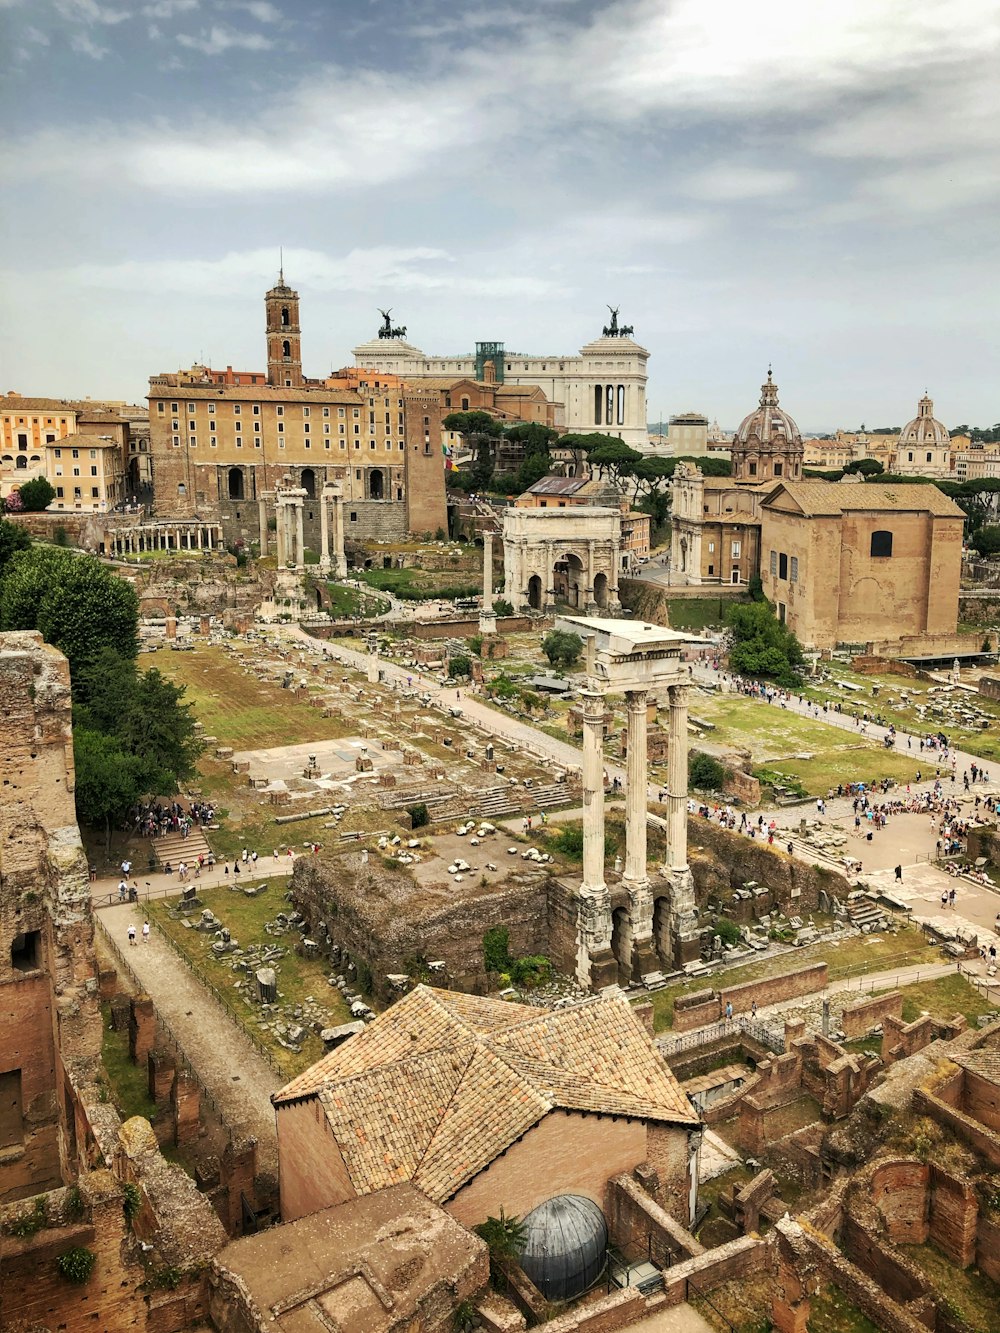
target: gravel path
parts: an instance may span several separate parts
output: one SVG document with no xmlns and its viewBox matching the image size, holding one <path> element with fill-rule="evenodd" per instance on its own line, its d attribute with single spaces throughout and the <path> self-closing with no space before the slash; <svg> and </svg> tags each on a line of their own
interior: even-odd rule
<svg viewBox="0 0 1000 1333">
<path fill-rule="evenodd" d="M 96 919 L 119 948 L 154 1005 L 158 1016 L 165 1021 L 197 1076 L 209 1090 L 226 1125 L 238 1133 L 255 1137 L 257 1141 L 258 1171 L 277 1173 L 277 1150 L 275 1116 L 269 1098 L 284 1082 L 250 1044 L 238 1027 L 154 927 L 147 944 L 141 944 L 142 914 L 128 905 L 104 908 Z M 126 931 L 131 921 L 140 932 L 140 942 L 130 948 Z"/>
</svg>

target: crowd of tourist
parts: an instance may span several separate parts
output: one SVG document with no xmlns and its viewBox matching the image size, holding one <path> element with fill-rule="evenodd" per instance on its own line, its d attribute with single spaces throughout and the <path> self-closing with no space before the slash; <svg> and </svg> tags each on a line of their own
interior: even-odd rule
<svg viewBox="0 0 1000 1333">
<path fill-rule="evenodd" d="M 166 805 L 158 801 L 136 804 L 131 813 L 133 831 L 140 836 L 154 838 L 177 832 L 186 838 L 193 826 L 210 825 L 215 822 L 215 810 L 212 804 L 191 800 L 186 810 L 180 802 L 175 800 Z"/>
</svg>

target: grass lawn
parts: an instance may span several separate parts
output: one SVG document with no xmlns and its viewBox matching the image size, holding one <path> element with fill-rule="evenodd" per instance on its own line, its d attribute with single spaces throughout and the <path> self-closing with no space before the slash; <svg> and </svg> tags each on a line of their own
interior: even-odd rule
<svg viewBox="0 0 1000 1333">
<path fill-rule="evenodd" d="M 837 1286 L 828 1284 L 821 1288 L 811 1300 L 811 1310 L 807 1325 L 808 1333 L 881 1333 L 880 1329 L 859 1311 Z"/>
<path fill-rule="evenodd" d="M 396 569 L 371 569 L 358 572 L 358 577 L 375 590 L 390 592 L 402 600 L 424 600 L 472 597 L 482 593 L 482 575 L 473 571 L 460 569 L 437 571 L 427 571 L 414 568 Z"/>
<path fill-rule="evenodd" d="M 244 948 L 264 941 L 289 947 L 289 953 L 274 965 L 278 976 L 279 1002 L 292 1008 L 311 997 L 325 1010 L 327 1027 L 350 1021 L 350 1013 L 339 991 L 328 984 L 329 963 L 324 960 L 305 960 L 291 950 L 298 937 L 296 931 L 276 938 L 264 932 L 264 923 L 286 908 L 285 879 L 270 880 L 267 892 L 253 899 L 227 888 L 200 891 L 199 897 L 232 932 L 232 937 Z M 317 1034 L 309 1033 L 298 1056 L 280 1046 L 272 1034 L 261 1030 L 259 1009 L 246 1003 L 235 989 L 231 963 L 227 958 L 217 959 L 211 953 L 212 935 L 185 928 L 180 919 L 171 919 L 170 912 L 177 900 L 159 900 L 148 904 L 155 923 L 175 942 L 200 978 L 211 985 L 251 1035 L 270 1051 L 288 1078 L 302 1071 L 322 1056 L 325 1049 Z"/>
<path fill-rule="evenodd" d="M 127 1031 L 115 1031 L 110 1024 L 110 1005 L 102 1004 L 103 1031 L 102 1058 L 110 1090 L 110 1098 L 124 1121 L 132 1116 L 139 1115 L 149 1119 L 155 1114 L 155 1104 L 148 1094 L 148 1078 L 145 1064 L 135 1065 L 129 1060 L 129 1037 Z"/>
<path fill-rule="evenodd" d="M 900 1247 L 905 1254 L 925 1275 L 931 1282 L 938 1298 L 942 1300 L 948 1313 L 958 1318 L 953 1320 L 970 1333 L 995 1333 L 1000 1323 L 1000 1286 L 975 1269 L 962 1270 L 949 1261 L 930 1243 L 923 1245 Z"/>
<path fill-rule="evenodd" d="M 242 667 L 241 658 L 214 645 L 200 645 L 190 652 L 174 652 L 166 648 L 142 657 L 142 667 L 157 667 L 165 676 L 186 689 L 185 701 L 193 704 L 195 716 L 204 726 L 207 734 L 216 736 L 220 745 L 230 745 L 237 750 L 296 744 L 312 740 L 335 739 L 350 732 L 339 718 L 323 718 L 320 710 L 311 708 L 305 700 L 295 698 L 276 681 L 265 679 Z"/>
<path fill-rule="evenodd" d="M 723 624 L 725 611 L 729 605 L 736 604 L 738 599 L 702 598 L 668 598 L 668 607 L 670 628 L 681 630 L 700 631 L 709 628 L 720 628 Z"/>
<path fill-rule="evenodd" d="M 825 664 L 833 679 L 805 687 L 804 694 L 816 700 L 840 700 L 845 711 L 867 711 L 877 713 L 901 729 L 919 735 L 941 730 L 962 750 L 1000 763 L 1000 703 L 978 694 L 970 694 L 968 698 L 975 708 L 995 719 L 995 724 L 984 730 L 955 725 L 944 717 L 918 716 L 917 707 L 935 704 L 927 693 L 934 683 L 898 675 L 862 675 L 839 663 Z M 852 692 L 838 688 L 836 680 L 843 680 L 861 687 L 859 691 Z M 903 703 L 900 696 L 903 690 L 908 693 L 908 701 Z M 878 687 L 878 697 L 873 694 L 873 687 Z"/>
<path fill-rule="evenodd" d="M 911 1022 L 926 1011 L 939 1018 L 950 1018 L 957 1013 L 963 1014 L 971 1027 L 976 1027 L 979 1015 L 997 1013 L 997 1007 L 986 999 L 979 990 L 956 972 L 955 974 L 902 987 L 903 1004 L 902 1017 L 905 1022 Z"/>
<path fill-rule="evenodd" d="M 391 607 L 387 599 L 372 595 L 362 593 L 355 589 L 331 582 L 327 585 L 330 597 L 331 611 L 334 617 L 349 617 L 360 616 L 364 618 L 371 618 L 386 613 Z"/>
<path fill-rule="evenodd" d="M 808 719 L 777 706 L 757 702 L 738 695 L 710 695 L 698 692 L 691 698 L 691 717 L 712 723 L 712 729 L 705 731 L 704 740 L 711 744 L 750 750 L 754 770 L 766 769 L 770 775 L 777 771 L 797 780 L 809 795 L 824 795 L 841 782 L 890 777 L 902 782 L 912 780 L 921 765 L 919 754 L 914 758 L 886 751 L 884 747 L 818 720 Z"/>
<path fill-rule="evenodd" d="M 707 977 L 673 984 L 650 994 L 656 1030 L 663 1030 L 672 1027 L 674 1001 L 678 995 L 700 990 L 765 978 L 821 961 L 828 963 L 830 981 L 895 967 L 912 966 L 923 962 L 934 963 L 939 961 L 938 952 L 915 927 L 904 927 L 894 935 L 848 936 L 838 941 L 829 939 L 758 962 L 742 964 Z"/>
</svg>

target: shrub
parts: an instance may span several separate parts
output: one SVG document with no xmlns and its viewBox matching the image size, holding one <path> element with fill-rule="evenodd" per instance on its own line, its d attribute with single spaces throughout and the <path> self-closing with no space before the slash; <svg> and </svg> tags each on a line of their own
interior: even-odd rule
<svg viewBox="0 0 1000 1333">
<path fill-rule="evenodd" d="M 547 957 L 540 955 L 529 955 L 514 960 L 511 969 L 511 978 L 515 984 L 529 988 L 544 984 L 552 977 L 552 964 Z"/>
<path fill-rule="evenodd" d="M 61 1275 L 68 1281 L 80 1284 L 86 1283 L 90 1277 L 96 1263 L 96 1255 L 86 1247 L 77 1246 L 69 1249 L 58 1256 L 57 1266 Z"/>
<path fill-rule="evenodd" d="M 43 477 L 38 477 L 22 484 L 19 488 L 20 497 L 24 510 L 28 512 L 40 512 L 46 509 L 55 498 L 56 494 L 55 488 Z"/>
<path fill-rule="evenodd" d="M 502 598 L 494 599 L 493 606 L 493 611 L 498 616 L 510 616 L 514 614 L 514 609 L 513 605 L 509 600 Z"/>
<path fill-rule="evenodd" d="M 39 1195 L 33 1202 L 32 1211 L 18 1216 L 15 1220 L 8 1224 L 9 1233 L 19 1238 L 25 1238 L 33 1236 L 46 1225 L 47 1218 L 45 1198 Z"/>
<path fill-rule="evenodd" d="M 724 765 L 713 757 L 702 752 L 692 752 L 689 757 L 688 767 L 689 785 L 700 790 L 719 790 L 725 780 L 727 771 Z"/>
<path fill-rule="evenodd" d="M 430 821 L 430 817 L 427 805 L 421 802 L 409 807 L 408 812 L 411 818 L 412 824 L 412 828 L 415 829 L 428 825 Z"/>
<path fill-rule="evenodd" d="M 582 638 L 577 634 L 572 632 L 553 630 L 546 635 L 542 642 L 542 650 L 552 666 L 560 665 L 567 666 L 573 665 L 579 658 L 582 648 Z"/>
<path fill-rule="evenodd" d="M 732 946 L 738 943 L 741 937 L 738 925 L 729 918 L 721 917 L 716 922 L 713 928 L 715 933 L 721 938 L 724 944 Z"/>
<path fill-rule="evenodd" d="M 55 527 L 53 534 L 53 541 L 54 545 L 62 547 L 67 547 L 69 543 L 68 535 L 65 526 L 60 524 Z"/>
<path fill-rule="evenodd" d="M 482 656 L 483 636 L 480 634 L 470 637 L 467 641 L 471 653 L 477 656 Z"/>
<path fill-rule="evenodd" d="M 134 1183 L 128 1182 L 123 1186 L 123 1211 L 127 1222 L 131 1223 L 138 1213 L 141 1206 L 141 1193 L 138 1187 Z"/>
<path fill-rule="evenodd" d="M 485 971 L 493 973 L 507 973 L 512 966 L 512 962 L 509 951 L 509 930 L 505 927 L 494 927 L 485 932 L 482 940 Z"/>
<path fill-rule="evenodd" d="M 471 675 L 471 659 L 466 655 L 455 655 L 449 659 L 448 667 L 449 673 L 452 677 L 467 677 Z"/>
<path fill-rule="evenodd" d="M 473 1229 L 487 1242 L 492 1260 L 517 1260 L 523 1252 L 527 1241 L 527 1228 L 517 1217 L 507 1217 L 501 1206 L 498 1217 L 488 1216 L 487 1220 Z"/>
</svg>

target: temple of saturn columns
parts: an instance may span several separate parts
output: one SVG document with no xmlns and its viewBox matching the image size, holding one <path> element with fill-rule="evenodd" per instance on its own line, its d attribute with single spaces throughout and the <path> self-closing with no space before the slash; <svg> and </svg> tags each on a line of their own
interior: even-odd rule
<svg viewBox="0 0 1000 1333">
<path fill-rule="evenodd" d="M 677 967 L 699 956 L 698 927 L 693 880 L 687 861 L 687 719 L 689 675 L 681 653 L 686 644 L 700 642 L 699 638 L 640 621 L 568 616 L 557 618 L 557 628 L 579 634 L 586 645 L 586 688 L 580 693 L 583 707 L 583 874 L 578 896 L 577 935 L 577 979 L 598 989 L 624 981 L 638 981 L 662 970 L 665 961 Z M 605 695 L 624 694 L 627 708 L 626 854 L 616 905 L 605 877 L 604 740 Z M 666 850 L 663 864 L 650 876 L 647 860 L 647 706 L 650 699 L 666 695 L 669 708 L 668 769 L 665 828 Z"/>
</svg>

